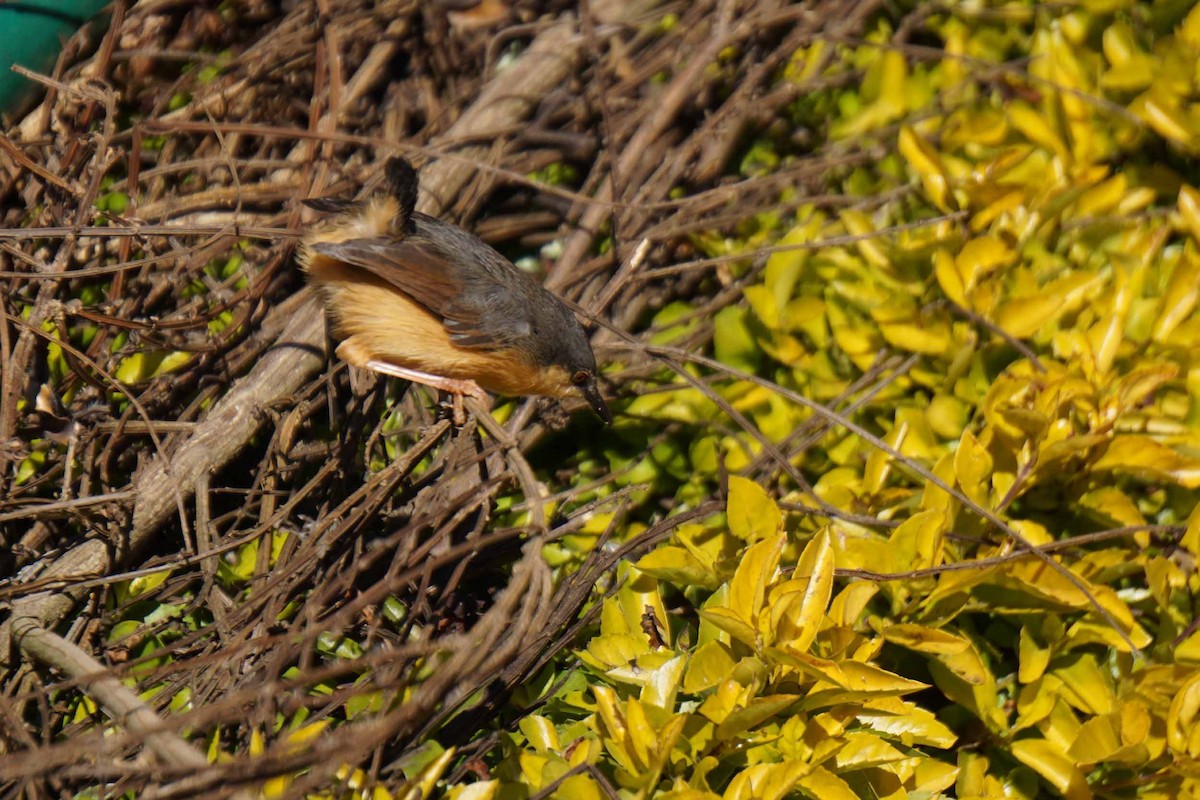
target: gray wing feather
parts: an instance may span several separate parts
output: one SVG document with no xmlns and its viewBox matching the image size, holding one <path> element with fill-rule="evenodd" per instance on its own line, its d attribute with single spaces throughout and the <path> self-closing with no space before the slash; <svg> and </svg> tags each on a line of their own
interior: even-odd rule
<svg viewBox="0 0 1200 800">
<path fill-rule="evenodd" d="M 468 251 L 479 263 L 465 265 L 458 259 L 450 258 L 418 228 L 417 234 L 401 239 L 378 237 L 358 239 L 338 243 L 322 242 L 311 245 L 314 252 L 365 270 L 399 289 L 440 319 L 454 342 L 460 346 L 479 349 L 503 349 L 534 335 L 530 290 L 521 283 L 528 282 L 536 294 L 541 289 L 484 244 L 484 252 Z"/>
</svg>

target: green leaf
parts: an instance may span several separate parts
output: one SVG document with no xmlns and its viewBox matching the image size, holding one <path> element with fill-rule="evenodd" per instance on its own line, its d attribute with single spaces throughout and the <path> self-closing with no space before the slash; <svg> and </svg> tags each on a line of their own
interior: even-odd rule
<svg viewBox="0 0 1200 800">
<path fill-rule="evenodd" d="M 719 361 L 742 371 L 753 374 L 757 372 L 762 362 L 762 352 L 749 328 L 749 315 L 745 310 L 734 306 L 727 306 L 717 313 L 714 319 L 713 345 L 715 358 Z"/>
</svg>

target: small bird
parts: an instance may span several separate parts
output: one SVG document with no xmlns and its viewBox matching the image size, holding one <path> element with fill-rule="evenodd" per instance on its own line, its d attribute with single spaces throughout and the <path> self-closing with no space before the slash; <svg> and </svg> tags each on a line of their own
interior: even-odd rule
<svg viewBox="0 0 1200 800">
<path fill-rule="evenodd" d="M 317 228 L 302 240 L 299 261 L 322 298 L 338 339 L 337 355 L 350 364 L 450 392 L 455 402 L 456 422 L 462 423 L 461 401 L 464 395 L 488 401 L 484 390 L 508 396 L 542 395 L 561 399 L 579 393 L 607 425 L 613 418 L 598 388 L 596 362 L 587 337 L 569 307 L 485 243 L 459 227 L 416 211 L 418 175 L 406 158 L 390 158 L 384 169 L 391 191 L 360 202 L 318 197 L 302 201 L 311 208 L 340 214 L 331 224 Z"/>
</svg>

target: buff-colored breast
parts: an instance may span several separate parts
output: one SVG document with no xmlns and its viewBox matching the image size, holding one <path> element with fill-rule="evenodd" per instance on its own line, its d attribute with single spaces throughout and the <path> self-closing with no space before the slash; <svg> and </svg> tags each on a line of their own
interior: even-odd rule
<svg viewBox="0 0 1200 800">
<path fill-rule="evenodd" d="M 368 361 L 378 360 L 448 378 L 473 380 L 488 391 L 505 395 L 520 396 L 532 394 L 563 397 L 570 388 L 569 377 L 562 368 L 555 366 L 540 369 L 512 350 L 469 349 L 455 345 L 440 321 L 394 286 L 364 270 L 309 251 L 302 255 L 302 264 L 322 296 L 334 324 L 335 335 L 342 340 L 337 352 L 346 362 L 363 367 Z"/>
</svg>

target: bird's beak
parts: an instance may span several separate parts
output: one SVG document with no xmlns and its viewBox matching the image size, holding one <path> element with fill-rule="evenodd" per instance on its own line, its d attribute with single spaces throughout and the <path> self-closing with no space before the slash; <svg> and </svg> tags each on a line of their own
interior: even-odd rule
<svg viewBox="0 0 1200 800">
<path fill-rule="evenodd" d="M 598 388 L 595 377 L 579 388 L 585 399 L 593 410 L 607 425 L 611 426 L 614 422 L 613 417 L 602 396 Z"/>
</svg>

